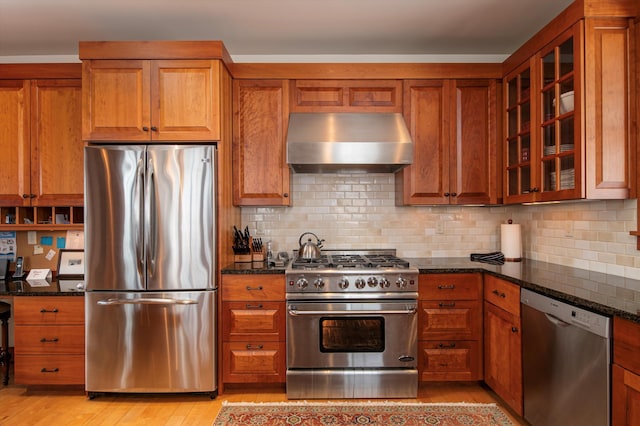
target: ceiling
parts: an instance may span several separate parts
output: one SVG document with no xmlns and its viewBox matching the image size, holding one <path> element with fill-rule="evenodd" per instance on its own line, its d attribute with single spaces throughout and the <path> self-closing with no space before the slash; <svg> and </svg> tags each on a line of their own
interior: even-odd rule
<svg viewBox="0 0 640 426">
<path fill-rule="evenodd" d="M 381 59 L 403 62 L 415 57 L 416 62 L 442 62 L 444 58 L 483 62 L 501 62 L 567 6 L 572 0 L 107 0 L 0 0 L 0 62 L 32 62 L 43 56 L 77 59 L 78 41 L 129 40 L 222 40 L 235 62 L 313 62 L 315 58 L 360 62 Z"/>
</svg>

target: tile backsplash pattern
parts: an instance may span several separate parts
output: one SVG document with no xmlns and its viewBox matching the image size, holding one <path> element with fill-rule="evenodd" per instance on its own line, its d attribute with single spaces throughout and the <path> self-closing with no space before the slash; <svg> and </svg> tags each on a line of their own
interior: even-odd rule
<svg viewBox="0 0 640 426">
<path fill-rule="evenodd" d="M 629 235 L 629 231 L 636 229 L 636 200 L 593 201 L 542 205 L 477 207 L 457 206 L 422 206 L 400 207 L 395 205 L 394 174 L 297 174 L 292 175 L 292 207 L 242 207 L 242 227 L 248 226 L 252 234 L 273 242 L 274 250 L 291 252 L 297 249 L 300 234 L 311 231 L 324 240 L 324 249 L 339 249 L 395 248 L 400 257 L 467 257 L 471 253 L 483 253 L 500 250 L 500 225 L 510 218 L 523 226 L 523 255 L 528 258 L 631 278 L 640 279 L 640 252 L 636 250 L 635 238 Z"/>
</svg>

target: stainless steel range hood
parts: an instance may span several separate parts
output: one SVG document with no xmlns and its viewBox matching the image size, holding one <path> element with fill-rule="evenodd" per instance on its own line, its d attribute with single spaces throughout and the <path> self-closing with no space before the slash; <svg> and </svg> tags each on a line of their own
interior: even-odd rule
<svg viewBox="0 0 640 426">
<path fill-rule="evenodd" d="M 293 171 L 300 173 L 393 173 L 412 163 L 413 157 L 413 144 L 402 115 L 398 113 L 290 113 L 287 140 L 287 161 Z"/>
</svg>

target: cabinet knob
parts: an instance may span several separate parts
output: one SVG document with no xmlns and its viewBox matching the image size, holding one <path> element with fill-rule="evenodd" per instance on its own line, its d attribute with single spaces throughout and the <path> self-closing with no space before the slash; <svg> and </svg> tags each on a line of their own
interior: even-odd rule
<svg viewBox="0 0 640 426">
<path fill-rule="evenodd" d="M 142 129 L 143 131 L 147 132 L 149 131 L 149 127 L 145 126 L 143 126 Z"/>
<path fill-rule="evenodd" d="M 22 194 L 22 198 L 25 199 L 30 198 L 30 194 Z"/>
<path fill-rule="evenodd" d="M 153 131 L 158 131 L 158 128 L 156 126 L 152 126 L 151 129 Z"/>
<path fill-rule="evenodd" d="M 452 194 L 451 192 L 451 197 L 456 197 L 457 195 L 456 191 L 455 193 L 454 191 Z"/>
<path fill-rule="evenodd" d="M 29 198 L 34 199 L 32 198 L 36 198 L 36 195 L 35 194 L 31 194 L 30 193 Z"/>
<path fill-rule="evenodd" d="M 283 196 L 284 198 L 288 198 L 289 196 L 289 194 L 288 193 L 284 193 Z"/>
<path fill-rule="evenodd" d="M 512 327 L 511 330 L 513 333 L 517 333 L 518 332 L 518 328 L 516 327 Z"/>
<path fill-rule="evenodd" d="M 445 197 L 449 197 L 451 194 L 448 192 L 447 192 L 443 194 Z"/>
</svg>

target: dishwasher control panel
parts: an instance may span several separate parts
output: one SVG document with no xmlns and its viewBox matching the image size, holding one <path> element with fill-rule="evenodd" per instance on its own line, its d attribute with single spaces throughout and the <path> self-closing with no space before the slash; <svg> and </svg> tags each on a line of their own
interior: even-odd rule
<svg viewBox="0 0 640 426">
<path fill-rule="evenodd" d="M 581 308 L 572 305 L 526 289 L 521 289 L 521 303 L 532 307 L 544 313 L 557 321 L 577 326 L 600 336 L 608 338 L 611 334 L 610 325 L 610 318 L 606 316 Z"/>
</svg>

